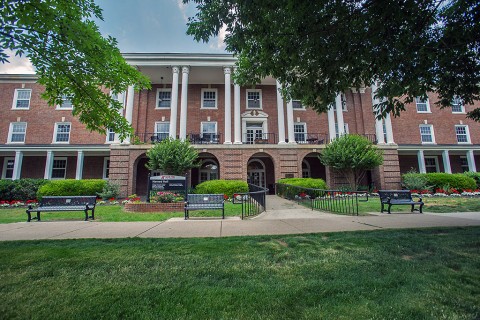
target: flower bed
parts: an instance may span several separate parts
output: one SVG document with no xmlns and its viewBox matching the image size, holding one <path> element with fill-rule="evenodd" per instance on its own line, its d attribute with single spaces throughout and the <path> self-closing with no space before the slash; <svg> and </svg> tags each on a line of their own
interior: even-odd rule
<svg viewBox="0 0 480 320">
<path fill-rule="evenodd" d="M 183 211 L 185 206 L 184 202 L 161 203 L 137 203 L 132 202 L 128 203 L 125 203 L 124 210 L 128 212 L 176 212 Z"/>
</svg>

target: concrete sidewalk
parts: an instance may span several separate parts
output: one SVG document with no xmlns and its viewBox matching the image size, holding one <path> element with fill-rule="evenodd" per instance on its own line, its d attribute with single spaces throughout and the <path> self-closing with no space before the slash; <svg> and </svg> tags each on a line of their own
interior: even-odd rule
<svg viewBox="0 0 480 320">
<path fill-rule="evenodd" d="M 242 220 L 237 218 L 217 219 L 195 219 L 185 220 L 178 218 L 162 222 L 97 222 L 93 221 L 41 222 L 23 222 L 8 224 L 0 224 L 0 240 L 76 239 L 87 238 L 116 238 L 139 237 L 143 238 L 198 237 L 221 237 L 234 236 L 294 234 L 366 230 L 436 227 L 471 226 L 480 226 L 480 212 L 470 213 L 424 214 L 379 214 L 368 216 L 344 216 L 309 210 L 292 202 L 282 199 L 269 197 L 266 212 L 252 219 Z"/>
</svg>

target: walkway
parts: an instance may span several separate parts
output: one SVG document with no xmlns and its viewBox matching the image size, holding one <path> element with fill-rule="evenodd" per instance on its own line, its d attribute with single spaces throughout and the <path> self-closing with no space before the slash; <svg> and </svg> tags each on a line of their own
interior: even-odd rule
<svg viewBox="0 0 480 320">
<path fill-rule="evenodd" d="M 186 237 L 215 237 L 257 235 L 275 235 L 364 230 L 373 230 L 397 228 L 447 227 L 454 226 L 480 226 L 480 212 L 472 213 L 424 214 L 381 214 L 369 216 L 343 216 L 309 210 L 292 202 L 269 195 L 267 199 L 267 212 L 252 219 L 242 220 L 234 218 L 222 220 L 194 220 L 172 219 L 162 222 L 87 222 L 83 221 L 49 222 L 23 222 L 8 224 L 0 224 L 0 240 L 72 239 L 89 238 L 123 238 L 130 237 L 153 238 Z"/>
</svg>

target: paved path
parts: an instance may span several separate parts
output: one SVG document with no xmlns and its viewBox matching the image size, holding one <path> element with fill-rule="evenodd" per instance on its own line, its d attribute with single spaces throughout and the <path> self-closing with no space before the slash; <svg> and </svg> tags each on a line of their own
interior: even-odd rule
<svg viewBox="0 0 480 320">
<path fill-rule="evenodd" d="M 292 202 L 270 195 L 267 200 L 267 212 L 251 219 L 243 220 L 236 218 L 220 219 L 202 219 L 194 220 L 172 219 L 162 222 L 87 222 L 83 221 L 33 222 L 23 222 L 7 224 L 0 224 L 0 240 L 74 239 L 85 238 L 122 238 L 131 237 L 154 238 L 183 237 L 215 237 L 257 235 L 270 235 L 365 230 L 373 230 L 393 228 L 413 228 L 459 226 L 480 226 L 480 212 L 470 213 L 424 214 L 379 214 L 368 216 L 344 216 L 309 210 Z"/>
</svg>

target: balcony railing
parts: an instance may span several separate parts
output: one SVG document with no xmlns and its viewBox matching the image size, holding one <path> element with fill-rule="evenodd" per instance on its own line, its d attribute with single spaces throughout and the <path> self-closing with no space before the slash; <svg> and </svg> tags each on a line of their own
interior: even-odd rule
<svg viewBox="0 0 480 320">
<path fill-rule="evenodd" d="M 188 138 L 191 144 L 218 144 L 223 143 L 222 137 L 222 133 L 190 133 Z"/>
<path fill-rule="evenodd" d="M 301 144 L 316 144 L 320 145 L 327 144 L 329 140 L 329 135 L 325 133 L 295 133 L 295 139 L 296 143 Z"/>
<path fill-rule="evenodd" d="M 243 136 L 242 143 L 247 144 L 276 144 L 278 143 L 277 136 L 276 134 L 272 133 L 244 133 Z"/>
</svg>

